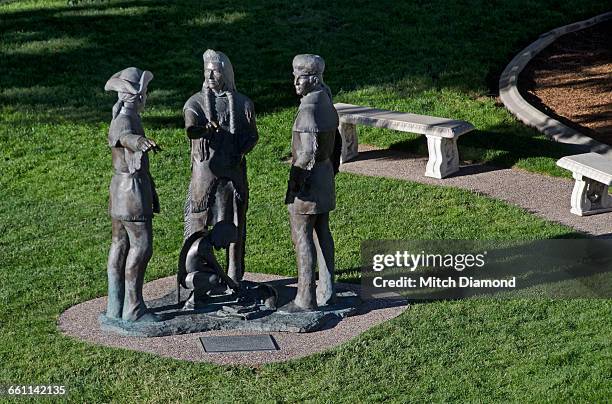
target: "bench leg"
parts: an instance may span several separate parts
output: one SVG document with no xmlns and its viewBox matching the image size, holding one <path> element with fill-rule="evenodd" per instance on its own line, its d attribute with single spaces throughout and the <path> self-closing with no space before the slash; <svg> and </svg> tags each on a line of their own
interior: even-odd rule
<svg viewBox="0 0 612 404">
<path fill-rule="evenodd" d="M 430 136 L 426 135 L 429 155 L 429 159 L 426 167 L 425 176 L 441 179 L 459 170 L 459 155 L 457 145 L 457 139 L 445 138 L 434 136 Z"/>
<path fill-rule="evenodd" d="M 571 213 L 581 216 L 585 216 L 612 211 L 612 200 L 608 193 L 608 186 L 580 174 L 574 173 L 573 176 L 576 181 L 573 190 L 571 198 Z"/>
<path fill-rule="evenodd" d="M 357 129 L 355 124 L 343 123 L 341 122 L 338 128 L 342 138 L 342 145 L 341 162 L 343 163 L 349 161 L 354 158 L 358 155 L 358 140 Z"/>
</svg>

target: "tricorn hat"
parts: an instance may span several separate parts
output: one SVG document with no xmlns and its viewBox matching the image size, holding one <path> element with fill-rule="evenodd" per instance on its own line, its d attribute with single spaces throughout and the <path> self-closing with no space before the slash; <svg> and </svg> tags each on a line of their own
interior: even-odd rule
<svg viewBox="0 0 612 404">
<path fill-rule="evenodd" d="M 105 85 L 105 91 L 113 91 L 135 95 L 137 95 L 145 93 L 149 82 L 153 79 L 153 74 L 148 70 L 143 71 L 135 67 L 130 67 L 116 73 L 109 79 Z"/>
<path fill-rule="evenodd" d="M 293 60 L 293 66 L 294 74 L 299 75 L 322 75 L 324 71 L 325 67 L 325 63 L 322 57 L 318 55 L 310 54 L 301 54 L 295 56 Z"/>
</svg>

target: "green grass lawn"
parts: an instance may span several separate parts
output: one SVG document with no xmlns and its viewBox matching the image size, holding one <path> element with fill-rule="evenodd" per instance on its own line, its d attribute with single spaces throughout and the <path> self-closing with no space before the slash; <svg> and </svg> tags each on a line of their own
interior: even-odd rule
<svg viewBox="0 0 612 404">
<path fill-rule="evenodd" d="M 605 4 L 597 1 L 571 1 L 560 5 L 554 1 L 460 2 L 362 2 L 202 1 L 188 0 L 174 3 L 162 1 L 115 1 L 67 6 L 65 2 L 4 1 L 0 6 L 0 330 L 0 384 L 65 384 L 73 401 L 317 401 L 607 401 L 612 395 L 611 300 L 471 300 L 417 304 L 400 316 L 329 352 L 286 363 L 253 368 L 186 363 L 142 353 L 99 347 L 62 336 L 55 325 L 60 313 L 71 305 L 106 294 L 106 256 L 110 241 L 110 221 L 106 214 L 111 167 L 106 138 L 114 96 L 102 92 L 105 81 L 115 72 L 132 64 L 155 73 L 143 126 L 165 151 L 151 158 L 163 210 L 154 221 L 154 255 L 146 275 L 149 280 L 173 274 L 182 240 L 182 208 L 189 177 L 189 152 L 181 115 L 182 103 L 202 85 L 201 53 L 208 47 L 224 51 L 233 61 L 239 90 L 254 99 L 261 142 L 249 156 L 250 205 L 248 219 L 247 270 L 295 276 L 295 267 L 283 197 L 288 173 L 289 135 L 297 100 L 292 93 L 291 58 L 298 53 L 319 53 L 327 60 L 326 80 L 340 101 L 471 121 L 479 130 L 460 139 L 460 154 L 466 159 L 561 176 L 553 163 L 568 150 L 520 124 L 494 100 L 497 75 L 516 52 L 547 30 L 606 11 Z M 337 179 L 338 207 L 331 220 L 341 281 L 358 277 L 360 241 L 368 239 L 536 239 L 579 236 L 570 228 L 541 220 L 513 206 L 461 190 L 341 173 Z M 423 139 L 387 131 L 364 128 L 361 140 L 381 146 L 423 151 Z"/>
</svg>

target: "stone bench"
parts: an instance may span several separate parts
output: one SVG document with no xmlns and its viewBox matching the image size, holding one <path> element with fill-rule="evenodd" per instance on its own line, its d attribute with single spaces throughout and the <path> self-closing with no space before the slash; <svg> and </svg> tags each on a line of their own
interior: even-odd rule
<svg viewBox="0 0 612 404">
<path fill-rule="evenodd" d="M 581 154 L 563 157 L 557 161 L 557 165 L 572 172 L 575 182 L 571 197 L 571 213 L 581 216 L 585 216 L 612 211 L 612 200 L 608 193 L 608 188 L 612 183 L 612 159 L 608 158 L 596 153 Z"/>
<path fill-rule="evenodd" d="M 408 113 L 397 112 L 336 102 L 335 107 L 338 112 L 340 120 L 339 130 L 343 140 L 342 155 L 342 162 L 349 161 L 358 155 L 358 139 L 356 125 L 359 124 L 411 133 L 424 134 L 427 138 L 427 143 L 429 155 L 429 159 L 426 167 L 425 176 L 441 179 L 459 170 L 459 156 L 457 146 L 457 139 L 462 135 L 476 129 L 468 122 Z"/>
</svg>

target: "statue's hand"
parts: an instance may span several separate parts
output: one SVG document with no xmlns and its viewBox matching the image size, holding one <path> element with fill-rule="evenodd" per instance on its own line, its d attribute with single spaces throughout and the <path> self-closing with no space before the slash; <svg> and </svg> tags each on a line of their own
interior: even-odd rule
<svg viewBox="0 0 612 404">
<path fill-rule="evenodd" d="M 140 137 L 138 141 L 138 148 L 143 152 L 147 152 L 151 151 L 155 152 L 160 151 L 162 150 L 160 146 L 158 146 L 154 140 L 143 137 Z"/>
<path fill-rule="evenodd" d="M 207 133 L 214 133 L 219 131 L 220 126 L 217 122 L 213 121 L 211 121 L 206 123 L 205 127 L 204 127 Z"/>
<path fill-rule="evenodd" d="M 202 138 L 211 140 L 214 134 L 220 132 L 220 127 L 217 122 L 211 121 L 202 126 L 192 126 L 187 129 L 187 134 L 189 138 L 194 139 Z"/>
</svg>

